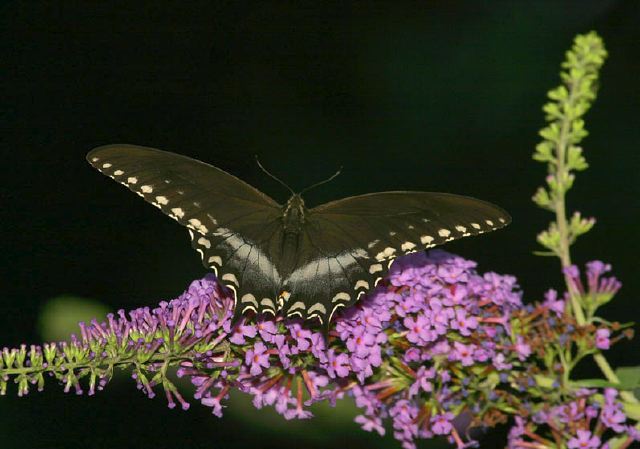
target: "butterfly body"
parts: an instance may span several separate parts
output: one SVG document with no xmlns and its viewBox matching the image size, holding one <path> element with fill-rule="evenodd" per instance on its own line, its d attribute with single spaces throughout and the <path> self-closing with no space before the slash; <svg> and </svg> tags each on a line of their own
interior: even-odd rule
<svg viewBox="0 0 640 449">
<path fill-rule="evenodd" d="M 300 194 L 295 194 L 283 205 L 222 170 L 191 158 L 150 148 L 128 145 L 110 145 L 97 148 L 88 154 L 87 159 L 98 170 L 129 188 L 188 229 L 192 246 L 200 255 L 204 266 L 214 271 L 219 280 L 232 290 L 236 301 L 236 315 L 249 311 L 317 319 L 327 325 L 338 310 L 356 302 L 380 281 L 395 257 L 435 246 L 458 238 L 480 234 L 505 226 L 510 220 L 509 214 L 487 202 L 453 194 L 403 191 L 377 193 L 351 197 L 307 209 Z"/>
<path fill-rule="evenodd" d="M 305 222 L 306 208 L 302 199 L 299 195 L 293 195 L 283 208 L 282 223 L 282 231 L 283 235 L 282 242 L 282 256 L 280 264 L 280 271 L 285 277 L 293 271 L 298 264 L 298 258 L 300 243 L 302 236 Z"/>
</svg>

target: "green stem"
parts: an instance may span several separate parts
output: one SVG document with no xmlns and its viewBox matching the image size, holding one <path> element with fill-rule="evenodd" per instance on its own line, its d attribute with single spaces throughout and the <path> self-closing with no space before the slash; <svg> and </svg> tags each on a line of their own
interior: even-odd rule
<svg viewBox="0 0 640 449">
<path fill-rule="evenodd" d="M 556 222 L 560 239 L 559 255 L 563 269 L 571 265 L 568 223 L 566 215 L 565 188 L 561 187 L 558 191 L 555 201 L 555 206 Z M 568 145 L 567 138 L 571 125 L 571 119 L 566 115 L 563 116 L 559 138 L 556 145 L 556 152 L 557 160 L 555 177 L 558 186 L 564 186 L 566 173 L 565 164 L 567 147 Z M 583 309 L 580 303 L 578 294 L 572 286 L 568 276 L 565 274 L 565 282 L 567 285 L 570 296 L 571 305 L 578 325 L 584 325 L 586 321 Z M 575 88 L 575 84 L 571 83 L 568 87 L 569 93 L 568 102 L 572 107 L 576 96 Z"/>
<path fill-rule="evenodd" d="M 571 264 L 568 224 L 566 213 L 565 188 L 560 188 L 555 199 L 555 206 L 556 222 L 560 239 L 559 255 L 562 268 L 568 268 Z M 568 145 L 567 138 L 571 124 L 571 119 L 565 115 L 563 119 L 559 138 L 556 147 L 557 160 L 555 177 L 558 186 L 564 186 L 566 153 Z M 577 323 L 580 327 L 586 324 L 585 314 L 579 299 L 579 292 L 575 291 L 572 283 L 566 274 L 565 281 L 569 293 L 572 309 Z M 620 383 L 619 379 L 602 353 L 593 354 L 594 360 L 607 380 L 613 383 Z M 637 403 L 638 401 L 632 393 L 627 391 L 622 391 L 621 396 L 626 402 Z M 570 83 L 568 102 L 573 106 L 575 95 L 575 83 Z"/>
<path fill-rule="evenodd" d="M 559 346 L 557 350 L 558 355 L 560 358 L 561 363 L 563 367 L 562 382 L 563 387 L 569 385 L 570 381 L 570 374 L 573 364 L 571 360 L 567 360 L 563 348 Z M 569 356 L 570 359 L 570 353 Z"/>
<path fill-rule="evenodd" d="M 117 357 L 103 359 L 98 362 L 91 362 L 63 363 L 64 369 L 57 365 L 52 364 L 45 367 L 41 366 L 33 366 L 17 368 L 10 368 L 0 369 L 0 377 L 7 375 L 12 376 L 24 374 L 34 374 L 52 372 L 64 372 L 75 371 L 76 369 L 89 368 L 95 369 L 103 367 L 128 365 L 137 363 L 137 355 L 133 355 L 125 359 Z M 169 363 L 182 360 L 189 360 L 188 355 L 183 355 L 168 353 L 156 353 L 145 363 L 154 362 L 162 362 Z"/>
</svg>

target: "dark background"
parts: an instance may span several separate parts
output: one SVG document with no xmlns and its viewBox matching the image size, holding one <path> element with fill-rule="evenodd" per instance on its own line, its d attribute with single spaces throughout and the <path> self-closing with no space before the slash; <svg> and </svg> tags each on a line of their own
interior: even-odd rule
<svg viewBox="0 0 640 449">
<path fill-rule="evenodd" d="M 545 176 L 545 167 L 530 160 L 544 118 L 541 109 L 547 90 L 558 84 L 558 68 L 576 33 L 598 30 L 611 53 L 602 73 L 602 90 L 586 124 L 592 135 L 583 143 L 591 169 L 579 175 L 568 206 L 598 218 L 596 229 L 580 241 L 572 254 L 579 264 L 596 258 L 611 262 L 624 287 L 616 301 L 604 310 L 611 320 L 636 320 L 640 293 L 637 263 L 639 250 L 640 90 L 640 1 L 574 1 L 263 2 L 1 2 L 0 7 L 0 46 L 2 66 L 0 224 L 1 246 L 0 347 L 41 341 L 36 326 L 40 309 L 49 298 L 65 293 L 100 300 L 114 309 L 148 305 L 175 296 L 204 272 L 183 228 L 88 166 L 83 157 L 90 148 L 109 143 L 132 143 L 173 151 L 208 161 L 244 179 L 278 200 L 286 200 L 286 192 L 258 170 L 252 155 L 298 190 L 344 167 L 342 176 L 306 196 L 311 204 L 356 194 L 392 189 L 446 191 L 474 196 L 500 204 L 513 215 L 513 224 L 506 230 L 449 244 L 447 249 L 480 262 L 480 269 L 517 275 L 529 301 L 539 299 L 546 288 L 561 286 L 557 260 L 532 256 L 536 235 L 552 216 L 534 207 L 529 198 Z M 161 398 L 150 401 L 136 391 L 132 380 L 122 379 L 94 398 L 61 394 L 60 387 L 51 382 L 45 392 L 16 399 L 14 387 L 0 402 L 0 448 L 72 448 L 135 447 L 141 448 L 328 447 L 398 447 L 390 437 L 383 439 L 359 431 L 349 410 L 304 423 L 289 423 L 266 412 L 253 413 L 250 406 L 235 398 L 222 421 L 196 403 L 189 412 L 169 411 Z M 609 353 L 614 365 L 639 363 L 638 343 L 624 342 Z"/>
</svg>

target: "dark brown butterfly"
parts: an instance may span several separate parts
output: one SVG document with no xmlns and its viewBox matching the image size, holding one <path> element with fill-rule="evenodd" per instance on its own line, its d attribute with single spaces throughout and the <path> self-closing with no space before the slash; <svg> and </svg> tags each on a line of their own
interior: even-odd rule
<svg viewBox="0 0 640 449">
<path fill-rule="evenodd" d="M 377 284 L 397 256 L 433 247 L 458 238 L 477 235 L 506 226 L 511 217 L 499 207 L 477 199 L 444 193 L 398 191 L 375 193 L 341 199 L 308 209 L 299 193 L 294 195 L 283 205 L 225 171 L 191 158 L 150 148 L 128 145 L 110 145 L 94 149 L 87 156 L 88 161 L 101 172 L 129 188 L 188 229 L 193 247 L 198 251 L 205 267 L 213 270 L 218 278 L 235 293 L 236 316 L 247 311 L 315 318 L 328 325 L 337 310 L 353 304 Z"/>
</svg>

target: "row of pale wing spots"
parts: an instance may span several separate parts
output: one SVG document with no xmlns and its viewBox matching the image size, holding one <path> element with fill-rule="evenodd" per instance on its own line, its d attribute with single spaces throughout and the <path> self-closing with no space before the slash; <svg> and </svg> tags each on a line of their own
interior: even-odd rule
<svg viewBox="0 0 640 449">
<path fill-rule="evenodd" d="M 438 229 L 438 237 L 446 238 L 445 242 L 453 240 L 457 238 L 465 237 L 471 235 L 465 226 L 460 225 L 456 225 L 455 228 L 460 234 L 459 236 L 452 236 L 451 230 L 444 228 Z M 383 261 L 395 256 L 396 248 L 390 247 L 385 248 L 376 255 L 376 261 Z M 422 235 L 420 238 L 421 244 L 426 245 L 426 249 L 436 246 L 437 245 L 433 243 L 435 239 L 432 235 Z M 414 252 L 417 245 L 413 242 L 407 241 L 401 245 L 401 250 L 406 254 Z M 471 223 L 472 227 L 478 230 L 478 235 L 487 231 L 481 230 L 481 226 L 477 223 Z M 491 227 L 491 230 L 498 229 L 495 226 L 493 220 L 485 220 L 487 225 Z M 371 249 L 381 241 L 378 239 L 369 243 L 368 246 Z M 506 221 L 502 218 L 498 219 L 503 225 Z M 396 234 L 392 230 L 389 234 L 392 236 Z"/>
<path fill-rule="evenodd" d="M 438 229 L 438 237 L 446 238 L 443 242 L 447 242 L 455 239 L 472 235 L 468 230 L 466 226 L 456 224 L 455 229 L 461 235 L 453 236 L 451 230 L 444 228 Z M 392 247 L 386 247 L 375 256 L 376 261 L 380 262 L 395 257 L 396 248 Z M 419 238 L 426 250 L 437 245 L 433 243 L 435 239 L 432 235 L 424 235 Z M 413 242 L 407 241 L 400 245 L 403 253 L 408 254 L 414 252 L 417 245 Z M 474 222 L 469 224 L 480 234 L 487 231 L 483 230 L 480 224 Z M 492 230 L 499 228 L 492 220 L 486 219 L 485 222 Z M 381 242 L 378 238 L 368 244 L 368 248 L 371 249 Z M 507 221 L 501 217 L 497 219 L 503 226 Z M 397 233 L 392 231 L 388 234 L 392 236 Z M 413 225 L 408 225 L 409 229 L 414 229 Z M 371 273 L 376 272 L 371 270 Z M 379 265 L 376 264 L 371 267 Z M 428 221 L 426 218 L 424 221 Z"/>
<path fill-rule="evenodd" d="M 472 235 L 464 225 L 455 225 L 454 228 L 461 235 L 457 236 L 452 236 L 452 231 L 444 227 L 438 230 L 438 237 L 446 238 L 444 242 Z M 393 247 L 387 247 L 376 254 L 375 259 L 378 262 L 387 261 L 387 268 L 389 268 L 395 259 L 397 250 Z M 434 243 L 435 239 L 432 235 L 425 234 L 420 237 L 420 241 L 426 250 L 438 245 Z M 405 254 L 409 254 L 417 251 L 417 246 L 414 242 L 406 241 L 400 245 L 401 251 Z M 384 271 L 382 263 L 372 263 L 369 268 L 369 273 L 373 274 Z M 469 224 L 479 234 L 486 232 L 479 223 L 473 222 Z M 485 223 L 492 230 L 499 228 L 492 220 L 486 219 Z M 346 295 L 344 298 L 347 302 L 350 298 L 348 294 L 341 292 L 332 300 L 335 302 L 342 298 L 340 295 Z M 368 244 L 368 248 L 372 249 L 381 242 L 378 238 Z M 497 219 L 503 226 L 507 221 L 501 217 Z M 365 283 L 367 290 L 369 287 L 367 281 L 357 281 L 356 286 L 361 282 Z M 394 237 L 397 233 L 390 230 L 389 235 Z M 382 278 L 379 277 L 374 282 L 375 287 Z M 414 225 L 408 225 L 408 229 L 415 229 Z M 424 218 L 423 222 L 428 222 L 431 220 Z"/>
<path fill-rule="evenodd" d="M 259 312 L 263 313 L 266 312 L 275 315 L 278 311 L 284 307 L 286 298 L 288 292 L 282 292 L 277 305 L 269 298 L 263 298 L 259 303 L 253 294 L 249 293 L 242 296 L 241 303 L 245 304 L 242 311 L 243 313 L 248 310 L 252 310 L 257 313 Z M 323 323 L 322 315 L 326 316 L 327 312 L 325 306 L 319 302 L 314 304 L 307 309 L 306 304 L 301 301 L 296 301 L 287 309 L 287 317 L 292 317 L 296 315 L 304 319 L 302 311 L 306 311 L 308 319 L 316 317 Z"/>
<path fill-rule="evenodd" d="M 141 185 L 138 192 L 135 188 L 138 182 L 138 178 L 134 176 L 127 177 L 126 181 L 121 181 L 119 178 L 126 173 L 120 169 L 113 171 L 113 174 L 108 176 L 120 183 L 130 188 L 141 197 L 147 199 L 144 194 L 149 194 L 153 193 L 153 185 Z M 198 218 L 190 218 L 188 222 L 187 226 L 192 229 L 202 234 L 207 234 L 209 230 Z M 160 208 L 169 204 L 169 199 L 165 196 L 159 195 L 155 197 L 155 201 L 151 200 L 150 202 L 155 206 Z M 169 216 L 177 220 L 185 218 L 185 211 L 179 207 L 175 207 L 170 210 Z M 110 163 L 105 163 L 101 165 L 103 169 L 108 169 L 114 166 Z M 99 158 L 93 158 L 92 162 L 98 162 Z M 213 223 L 217 223 L 214 218 L 210 217 Z M 193 206 L 199 206 L 195 201 Z M 165 180 L 166 183 L 170 183 L 170 180 Z"/>
<path fill-rule="evenodd" d="M 253 294 L 249 293 L 243 295 L 241 299 L 241 304 L 248 304 L 243 307 L 242 314 L 248 310 L 252 310 L 256 313 L 262 312 L 263 313 L 269 313 L 275 316 L 276 312 L 278 308 L 273 300 L 269 298 L 262 298 L 259 303 Z"/>
<path fill-rule="evenodd" d="M 240 301 L 243 305 L 242 313 L 251 310 L 257 313 L 268 313 L 275 315 L 277 311 L 283 307 L 288 293 L 283 291 L 278 299 L 278 307 L 271 298 L 262 298 L 259 304 L 253 294 L 248 293 L 242 296 Z M 226 286 L 232 289 L 234 293 L 234 302 L 237 302 L 237 294 L 236 287 L 239 288 L 239 283 L 237 277 L 232 273 L 225 273 L 220 278 Z M 218 276 L 218 269 L 222 267 L 222 258 L 219 256 L 210 256 L 206 262 L 207 265 L 214 270 L 216 276 Z M 203 225 L 196 219 L 189 220 L 191 227 L 199 232 L 207 232 L 206 228 L 202 231 Z M 211 248 L 211 241 L 204 237 L 198 237 L 197 244 L 207 249 Z M 229 230 L 225 228 L 218 228 L 214 233 L 215 235 L 227 233 Z M 196 248 L 200 254 L 204 261 L 205 254 L 201 248 Z M 190 231 L 191 238 L 194 239 L 194 234 Z M 214 223 L 215 225 L 215 220 L 210 217 Z"/>
</svg>

